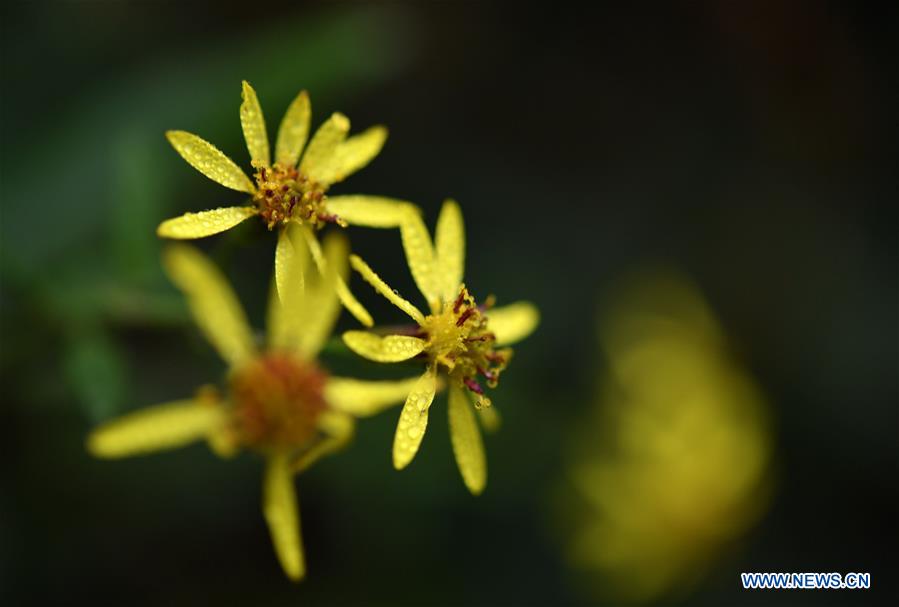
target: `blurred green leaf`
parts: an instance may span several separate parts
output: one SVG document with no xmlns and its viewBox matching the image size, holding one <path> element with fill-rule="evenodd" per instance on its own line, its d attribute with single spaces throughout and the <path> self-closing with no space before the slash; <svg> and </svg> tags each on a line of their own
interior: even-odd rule
<svg viewBox="0 0 899 607">
<path fill-rule="evenodd" d="M 127 389 L 127 380 L 122 355 L 113 341 L 103 330 L 96 329 L 87 334 L 70 339 L 64 357 L 64 368 L 66 377 L 74 392 L 80 406 L 90 420 L 97 423 L 110 418 L 121 408 Z"/>
<path fill-rule="evenodd" d="M 116 274 L 129 282 L 147 285 L 152 279 L 161 277 L 158 259 L 159 243 L 155 232 L 160 201 L 172 199 L 173 186 L 167 163 L 161 162 L 156 153 L 156 136 L 151 139 L 150 133 L 137 129 L 124 129 L 113 143 L 111 178 L 112 189 L 108 207 L 110 253 L 114 261 Z"/>
</svg>

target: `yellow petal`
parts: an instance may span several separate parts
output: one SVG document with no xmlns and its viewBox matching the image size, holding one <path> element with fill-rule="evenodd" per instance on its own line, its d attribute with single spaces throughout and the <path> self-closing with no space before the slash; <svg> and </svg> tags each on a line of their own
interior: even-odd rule
<svg viewBox="0 0 899 607">
<path fill-rule="evenodd" d="M 473 408 L 466 394 L 457 386 L 451 385 L 449 391 L 449 407 L 448 412 L 451 440 L 455 458 L 461 474 L 466 485 L 472 494 L 477 495 L 482 492 L 486 484 L 487 472 L 486 461 L 482 437 L 475 418 Z"/>
<path fill-rule="evenodd" d="M 488 330 L 496 335 L 497 345 L 504 345 L 513 343 L 526 337 L 532 333 L 539 323 L 539 312 L 535 306 L 529 302 L 517 302 L 509 305 L 487 310 Z"/>
<path fill-rule="evenodd" d="M 330 179 L 335 173 L 335 164 L 338 147 L 343 143 L 349 131 L 350 123 L 347 117 L 339 113 L 334 113 L 316 132 L 312 138 L 300 164 L 300 170 L 314 181 L 327 185 L 331 183 Z"/>
<path fill-rule="evenodd" d="M 374 322 L 371 316 L 361 303 L 356 299 L 343 279 L 338 277 L 335 283 L 335 287 L 338 297 L 343 305 L 363 326 L 372 327 Z"/>
<path fill-rule="evenodd" d="M 305 565 L 302 546 L 297 500 L 293 484 L 292 475 L 286 454 L 280 453 L 268 456 L 263 484 L 263 511 L 278 559 L 287 576 L 296 582 L 305 575 Z"/>
<path fill-rule="evenodd" d="M 325 389 L 325 399 L 333 407 L 357 417 L 367 417 L 378 413 L 394 405 L 401 403 L 414 388 L 418 381 L 418 377 L 394 381 L 370 381 L 338 377 L 330 377 Z"/>
<path fill-rule="evenodd" d="M 420 214 L 417 209 L 405 213 L 401 223 L 401 237 L 409 268 L 419 289 L 433 309 L 438 309 L 437 304 L 442 303 L 440 284 L 436 279 L 435 265 L 435 255 L 430 236 L 426 227 L 421 218 Z"/>
<path fill-rule="evenodd" d="M 424 315 L 412 304 L 401 296 L 381 279 L 362 259 L 355 255 L 350 255 L 350 262 L 353 268 L 370 284 L 375 288 L 375 290 L 386 298 L 397 307 L 408 315 L 420 325 L 424 322 Z"/>
<path fill-rule="evenodd" d="M 344 195 L 327 197 L 327 210 L 352 225 L 376 228 L 394 228 L 400 225 L 404 216 L 408 213 L 415 210 L 415 206 L 410 202 L 384 197 L 364 195 Z"/>
<path fill-rule="evenodd" d="M 220 407 L 197 403 L 191 400 L 185 400 L 155 406 L 134 412 L 102 425 L 91 433 L 87 442 L 88 451 L 94 456 L 104 458 L 117 458 L 176 448 L 204 438 L 210 434 L 225 422 L 225 415 Z"/>
<path fill-rule="evenodd" d="M 181 239 L 191 239 L 200 238 L 226 231 L 258 213 L 256 207 L 226 207 L 195 213 L 187 213 L 179 217 L 165 220 L 157 227 L 157 235 L 164 238 Z"/>
<path fill-rule="evenodd" d="M 309 449 L 300 455 L 292 464 L 292 469 L 295 473 L 299 473 L 307 469 L 318 460 L 325 456 L 341 450 L 350 442 L 354 434 L 355 422 L 351 416 L 343 412 L 332 410 L 326 410 L 320 415 L 318 425 L 325 435 Z"/>
<path fill-rule="evenodd" d="M 269 302 L 273 309 L 272 324 L 269 328 L 272 346 L 279 349 L 294 349 L 298 347 L 303 326 L 304 302 L 304 273 L 306 250 L 305 243 L 298 237 L 294 239 L 293 234 L 298 228 L 293 223 L 279 230 L 275 259 L 275 282 L 276 286 L 275 301 Z"/>
<path fill-rule="evenodd" d="M 207 177 L 220 184 L 231 189 L 251 194 L 255 193 L 255 187 L 251 181 L 246 175 L 232 160 L 210 143 L 195 135 L 184 131 L 167 131 L 166 137 L 179 154 L 192 166 Z"/>
<path fill-rule="evenodd" d="M 438 219 L 435 235 L 435 247 L 437 280 L 440 285 L 440 293 L 446 302 L 457 296 L 463 279 L 465 252 L 465 235 L 462 214 L 458 204 L 452 200 L 445 201 Z"/>
<path fill-rule="evenodd" d="M 301 91 L 288 107 L 279 127 L 276 143 L 276 161 L 286 167 L 291 167 L 297 164 L 303 147 L 308 136 L 311 111 L 309 97 L 307 91 Z"/>
<path fill-rule="evenodd" d="M 397 335 L 380 336 L 366 331 L 347 331 L 342 336 L 345 343 L 351 350 L 363 357 L 378 362 L 398 362 L 410 359 L 423 351 L 427 342 L 422 339 L 413 336 Z"/>
<path fill-rule="evenodd" d="M 400 470 L 407 466 L 414 457 L 418 450 L 426 430 L 428 418 L 428 410 L 435 396 L 437 383 L 436 376 L 436 367 L 431 365 L 418 380 L 407 398 L 400 417 L 395 436 L 393 448 L 393 463 L 396 469 Z"/>
<path fill-rule="evenodd" d="M 364 307 L 353 295 L 349 289 L 344 279 L 338 274 L 335 279 L 335 289 L 338 297 L 346 309 L 361 323 L 367 327 L 371 327 L 374 323 L 372 317 Z M 326 274 L 327 262 L 323 255 L 317 239 L 308 226 L 302 225 L 301 229 L 313 259 L 319 270 L 322 274 Z"/>
<path fill-rule="evenodd" d="M 387 129 L 382 126 L 374 126 L 359 134 L 345 140 L 336 150 L 332 165 L 332 174 L 328 176 L 327 183 L 337 183 L 365 166 L 379 154 L 387 138 Z"/>
<path fill-rule="evenodd" d="M 500 428 L 502 421 L 500 415 L 495 406 L 488 406 L 478 409 L 478 414 L 481 422 L 485 430 L 489 433 L 495 432 Z"/>
<path fill-rule="evenodd" d="M 219 269 L 204 255 L 192 247 L 184 245 L 170 245 L 164 253 L 163 262 L 167 273 L 174 284 L 186 295 L 188 305 L 198 326 L 222 357 L 233 366 L 238 364 L 256 355 L 251 330 L 239 302 Z"/>
<path fill-rule="evenodd" d="M 254 167 L 267 167 L 270 163 L 270 152 L 264 116 L 255 91 L 248 82 L 242 81 L 242 103 L 240 107 L 240 117 L 242 129 L 249 153 Z"/>
<path fill-rule="evenodd" d="M 348 260 L 349 242 L 342 233 L 332 232 L 325 237 L 323 245 L 326 268 L 324 273 L 316 273 L 314 280 L 310 280 L 307 286 L 302 314 L 302 330 L 299 334 L 298 350 L 309 358 L 315 358 L 331 335 L 340 313 L 340 303 L 337 293 L 337 281 L 348 274 L 349 268 Z"/>
</svg>

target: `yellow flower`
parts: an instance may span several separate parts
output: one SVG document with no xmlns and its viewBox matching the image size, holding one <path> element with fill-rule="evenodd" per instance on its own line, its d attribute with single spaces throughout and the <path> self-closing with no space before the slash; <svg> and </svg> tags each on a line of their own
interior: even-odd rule
<svg viewBox="0 0 899 607">
<path fill-rule="evenodd" d="M 314 359 L 330 334 L 340 310 L 334 286 L 338 275 L 348 273 L 346 241 L 337 234 L 324 240 L 327 272 L 322 276 L 308 268 L 307 249 L 293 244 L 298 238 L 293 229 L 287 233 L 290 247 L 282 268 L 288 278 L 280 297 L 271 292 L 266 349 L 258 349 L 240 304 L 218 269 L 203 255 L 187 245 L 174 245 L 165 252 L 164 263 L 171 280 L 186 294 L 190 309 L 201 331 L 229 365 L 227 388 L 221 396 L 214 387 L 202 387 L 194 397 L 141 410 L 99 427 L 88 437 L 87 448 L 96 457 L 117 458 L 178 447 L 205 438 L 216 453 L 226 458 L 242 446 L 262 454 L 266 461 L 263 485 L 263 510 L 279 561 L 289 578 L 300 580 L 305 572 L 297 506 L 292 477 L 322 456 L 343 447 L 353 434 L 355 417 L 371 415 L 392 404 L 401 402 L 417 379 L 373 382 L 330 376 Z M 307 273 L 305 290 L 299 277 Z"/>
<path fill-rule="evenodd" d="M 240 116 L 243 133 L 255 172 L 252 180 L 229 158 L 214 146 L 196 135 L 183 131 L 168 131 L 166 135 L 170 143 L 187 162 L 207 177 L 226 187 L 251 195 L 250 204 L 190 213 L 162 222 L 157 229 L 158 236 L 176 239 L 195 239 L 219 233 L 235 226 L 251 216 L 259 216 L 270 230 L 278 229 L 275 263 L 276 284 L 279 294 L 285 286 L 285 257 L 290 250 L 285 230 L 288 225 L 298 225 L 304 242 L 322 272 L 325 262 L 315 232 L 330 223 L 344 227 L 349 224 L 381 228 L 396 227 L 402 213 L 411 203 L 381 197 L 361 195 L 326 196 L 329 187 L 365 166 L 379 153 L 387 137 L 387 129 L 377 125 L 349 138 L 350 121 L 343 114 L 335 113 L 318 129 L 306 146 L 310 123 L 310 101 L 306 91 L 300 92 L 288 108 L 279 127 L 272 164 L 264 117 L 254 89 L 244 80 Z M 350 292 L 344 280 L 338 277 L 336 287 L 341 302 L 364 326 L 373 326 L 371 316 Z"/>
<path fill-rule="evenodd" d="M 572 506 L 564 521 L 573 524 L 568 545 L 569 560 L 602 583 L 602 593 L 612 593 L 614 602 L 657 602 L 662 596 L 687 592 L 730 544 L 748 529 L 763 513 L 770 488 L 768 480 L 772 448 L 766 401 L 752 378 L 732 357 L 716 318 L 692 285 L 676 275 L 654 274 L 642 277 L 620 290 L 601 318 L 599 335 L 609 370 L 603 374 L 595 420 L 579 425 L 570 472 Z"/>
<path fill-rule="evenodd" d="M 401 470 L 414 458 L 426 430 L 429 408 L 435 396 L 438 373 L 443 372 L 449 381 L 449 423 L 454 454 L 465 484 L 473 494 L 478 494 L 485 488 L 487 472 L 482 439 L 472 408 L 471 395 L 487 429 L 497 426 L 498 418 L 484 392 L 479 377 L 491 388 L 495 387 L 512 354 L 511 349 L 496 349 L 524 338 L 536 328 L 540 316 L 531 303 L 521 302 L 493 309 L 493 297 L 479 307 L 462 282 L 465 251 L 464 227 L 461 211 L 455 201 L 447 201 L 442 208 L 437 226 L 434 244 L 416 209 L 408 209 L 401 223 L 401 233 L 408 264 L 417 285 L 427 301 L 430 312 L 427 316 L 392 289 L 359 257 L 351 255 L 351 264 L 376 290 L 413 319 L 417 324 L 402 334 L 383 335 L 362 331 L 345 332 L 343 338 L 348 347 L 362 356 L 378 362 L 397 362 L 419 357 L 426 361 L 427 368 L 407 398 L 399 420 L 393 446 L 393 464 Z"/>
</svg>

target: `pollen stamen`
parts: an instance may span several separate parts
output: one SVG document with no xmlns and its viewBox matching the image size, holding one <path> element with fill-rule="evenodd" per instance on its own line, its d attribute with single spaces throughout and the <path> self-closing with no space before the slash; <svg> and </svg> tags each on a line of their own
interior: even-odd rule
<svg viewBox="0 0 899 607">
<path fill-rule="evenodd" d="M 475 394 L 475 407 L 489 406 L 490 401 L 484 394 L 484 388 L 475 377 L 482 376 L 488 388 L 495 388 L 512 352 L 507 349 L 495 350 L 496 336 L 489 328 L 485 310 L 493 306 L 494 298 L 489 296 L 483 305 L 479 306 L 463 285 L 457 297 L 443 304 L 441 311 L 433 313 L 425 318 L 420 336 L 428 341 L 424 354 L 446 368 L 451 379 Z"/>
<path fill-rule="evenodd" d="M 325 186 L 314 181 L 294 167 L 286 167 L 278 163 L 270 167 L 260 167 L 255 175 L 257 191 L 253 198 L 261 216 L 270 230 L 291 220 L 298 220 L 302 223 L 307 223 L 315 229 L 319 229 L 327 223 L 334 223 L 345 227 L 346 223 L 335 215 L 327 212 L 326 203 Z"/>
</svg>

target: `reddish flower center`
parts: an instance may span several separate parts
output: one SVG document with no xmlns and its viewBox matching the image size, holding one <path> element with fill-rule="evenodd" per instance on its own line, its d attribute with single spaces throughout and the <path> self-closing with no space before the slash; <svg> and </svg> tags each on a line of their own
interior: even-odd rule
<svg viewBox="0 0 899 607">
<path fill-rule="evenodd" d="M 313 363 L 304 361 L 288 353 L 271 353 L 263 357 L 252 361 L 232 373 L 230 385 L 230 395 L 234 410 L 235 429 L 240 443 L 253 447 L 297 447 L 307 442 L 316 434 L 318 417 L 328 407 L 323 395 L 327 374 Z"/>
</svg>

